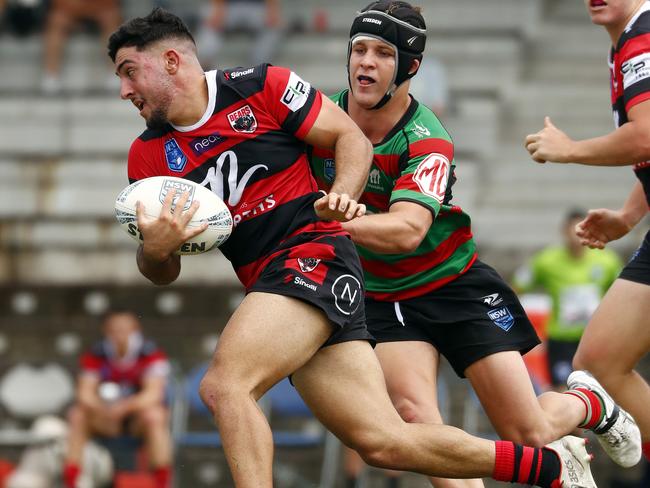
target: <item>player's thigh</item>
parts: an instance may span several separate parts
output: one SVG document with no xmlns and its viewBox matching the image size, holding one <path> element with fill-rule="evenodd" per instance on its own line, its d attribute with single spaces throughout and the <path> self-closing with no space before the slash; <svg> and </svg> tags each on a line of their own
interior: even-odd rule
<svg viewBox="0 0 650 488">
<path fill-rule="evenodd" d="M 300 394 L 317 418 L 345 444 L 355 449 L 373 443 L 371 436 L 379 435 L 379 427 L 390 430 L 403 424 L 388 395 L 382 371 L 376 356 L 368 342 L 364 341 L 351 341 L 337 344 L 322 349 L 307 363 L 293 375 L 293 381 Z"/>
<path fill-rule="evenodd" d="M 396 341 L 377 344 L 375 351 L 381 365 L 390 398 L 404 420 L 431 423 L 438 423 L 442 421 L 438 407 L 436 386 L 439 361 L 439 354 L 431 344 L 421 341 Z"/>
<path fill-rule="evenodd" d="M 465 375 L 469 380 L 493 426 L 499 435 L 504 438 L 513 438 L 513 434 L 520 435 L 535 430 L 538 419 L 544 418 L 544 414 L 540 405 L 521 355 L 518 351 L 504 351 L 487 356 L 475 362 L 465 370 Z"/>
<path fill-rule="evenodd" d="M 609 371 L 629 371 L 650 349 L 650 286 L 618 278 L 608 291 L 590 321 L 583 335 L 574 360 L 577 368 L 595 369 L 601 367 Z"/>
<path fill-rule="evenodd" d="M 206 375 L 217 382 L 228 382 L 253 391 L 258 398 L 276 382 L 292 373 L 310 359 L 326 341 L 333 331 L 333 327 L 323 312 L 311 305 L 298 299 L 276 294 L 255 292 L 248 294 L 228 322 L 221 336 Z"/>
</svg>

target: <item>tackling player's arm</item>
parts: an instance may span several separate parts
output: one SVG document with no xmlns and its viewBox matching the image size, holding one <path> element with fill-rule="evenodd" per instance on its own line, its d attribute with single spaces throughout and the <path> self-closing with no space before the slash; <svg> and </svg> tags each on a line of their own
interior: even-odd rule
<svg viewBox="0 0 650 488">
<path fill-rule="evenodd" d="M 323 96 L 321 109 L 314 124 L 304 138 L 305 142 L 313 146 L 334 150 L 335 156 L 336 176 L 328 195 L 316 202 L 315 207 L 321 218 L 340 220 L 342 216 L 336 214 L 347 209 L 343 219 L 348 220 L 365 213 L 365 206 L 355 204 L 366 184 L 373 154 L 372 145 L 348 115 L 328 98 Z"/>
<path fill-rule="evenodd" d="M 421 243 L 433 222 L 433 215 L 430 210 L 419 204 L 403 201 L 398 201 L 391 205 L 388 213 L 370 214 L 342 224 L 345 230 L 349 232 L 354 242 L 374 252 L 385 254 L 409 253 L 414 251 Z"/>
<path fill-rule="evenodd" d="M 570 163 L 599 166 L 617 166 L 630 165 L 645 161 L 650 160 L 650 100 L 646 100 L 631 107 L 628 112 L 628 122 L 606 135 L 589 139 L 576 141 L 569 137 L 552 123 L 549 117 L 545 118 L 545 127 L 535 134 L 527 135 L 525 142 L 525 146 L 534 161 L 541 163 L 547 162 Z"/>
</svg>

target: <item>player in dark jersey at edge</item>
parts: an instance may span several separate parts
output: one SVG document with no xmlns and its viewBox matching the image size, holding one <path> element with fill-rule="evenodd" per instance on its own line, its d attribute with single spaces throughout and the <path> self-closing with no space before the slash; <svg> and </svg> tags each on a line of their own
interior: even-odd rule
<svg viewBox="0 0 650 488">
<path fill-rule="evenodd" d="M 444 354 L 458 375 L 469 379 L 498 434 L 504 439 L 539 446 L 568 434 L 579 425 L 594 430 L 615 462 L 627 466 L 638 463 L 641 453 L 639 430 L 630 416 L 621 411 L 598 385 L 577 388 L 562 394 L 550 391 L 537 398 L 521 355 L 540 342 L 514 293 L 492 268 L 478 260 L 468 215 L 452 202 L 452 186 L 455 182 L 453 142 L 435 114 L 408 95 L 409 78 L 417 73 L 425 43 L 425 22 L 418 9 L 405 2 L 384 0 L 371 3 L 354 19 L 350 33 L 348 72 L 350 88 L 331 97 L 359 126 L 374 145 L 374 158 L 362 199 L 369 211 L 366 215 L 343 224 L 359 249 L 366 285 L 366 316 L 368 328 L 378 342 L 376 350 L 386 377 L 389 394 L 404 419 L 420 422 L 440 422 L 435 391 L 439 354 Z M 311 155 L 312 168 L 322 188 L 328 188 L 335 173 L 329 151 L 314 149 Z"/>
<path fill-rule="evenodd" d="M 542 130 L 526 137 L 525 145 L 535 162 L 577 163 L 592 166 L 616 166 L 633 165 L 638 180 L 620 210 L 599 209 L 590 211 L 585 219 L 576 226 L 576 231 L 583 244 L 593 248 L 602 248 L 609 242 L 624 237 L 648 212 L 650 200 L 650 5 L 644 0 L 585 0 L 592 22 L 605 28 L 612 42 L 609 58 L 612 107 L 616 129 L 606 135 L 585 140 L 573 140 L 555 126 L 547 116 Z M 650 232 L 605 296 L 587 326 L 574 358 L 574 367 L 587 369 L 605 386 L 619 404 L 633 415 L 641 429 L 644 456 L 650 461 L 650 386 L 634 369 L 640 359 L 650 351 L 650 328 L 647 323 L 650 312 Z M 568 384 L 580 381 L 581 377 L 569 377 Z"/>
<path fill-rule="evenodd" d="M 467 478 L 488 477 L 554 488 L 578 479 L 585 487 L 595 487 L 589 468 L 589 457 L 580 438 L 559 440 L 545 448 L 531 448 L 504 441 L 492 442 L 448 426 L 404 423 L 390 402 L 381 368 L 370 344 L 364 321 L 362 272 L 354 246 L 339 222 L 364 213 L 355 200 L 365 184 L 372 151 L 369 142 L 342 110 L 290 70 L 270 65 L 204 72 L 197 59 L 196 46 L 189 31 L 179 18 L 159 8 L 147 16 L 124 23 L 109 39 L 109 51 L 121 83 L 121 98 L 132 101 L 150 128 L 134 141 L 129 154 L 128 171 L 131 181 L 156 175 L 176 175 L 205 185 L 225 200 L 237 224 L 222 253 L 230 260 L 248 293 L 225 327 L 199 392 L 215 417 L 235 485 L 248 488 L 272 487 L 273 442 L 270 428 L 256 401 L 274 384 L 287 375 L 316 416 L 347 445 L 360 452 L 369 464 L 438 476 Z M 187 212 L 171 212 L 174 192 L 169 190 L 158 218 L 145 217 L 143 205 L 138 206 L 138 224 L 144 238 L 136 257 L 141 273 L 156 284 L 168 284 L 180 274 L 180 258 L 172 252 L 197 231 L 185 227 L 198 205 L 194 202 Z M 330 193 L 321 198 L 306 160 L 305 143 L 335 150 L 338 173 Z M 185 193 L 176 200 L 176 208 L 183 208 L 189 196 Z"/>
</svg>

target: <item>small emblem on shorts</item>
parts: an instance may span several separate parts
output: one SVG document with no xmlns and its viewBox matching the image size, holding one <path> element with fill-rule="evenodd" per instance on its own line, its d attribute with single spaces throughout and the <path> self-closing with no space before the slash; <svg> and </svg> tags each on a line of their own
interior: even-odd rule
<svg viewBox="0 0 650 488">
<path fill-rule="evenodd" d="M 501 308 L 493 310 L 487 312 L 488 317 L 494 322 L 494 324 L 501 328 L 506 332 L 510 330 L 514 324 L 514 318 L 507 307 L 501 307 Z"/>
<path fill-rule="evenodd" d="M 312 271 L 317 267 L 321 260 L 316 258 L 297 258 L 300 269 L 303 273 L 308 273 Z"/>
<path fill-rule="evenodd" d="M 494 293 L 483 297 L 481 297 L 481 300 L 486 304 L 491 307 L 495 306 L 503 302 L 503 300 L 499 295 L 498 293 Z"/>
<path fill-rule="evenodd" d="M 258 124 L 253 111 L 249 105 L 246 105 L 226 115 L 231 126 L 236 132 L 251 133 L 255 132 Z"/>
<path fill-rule="evenodd" d="M 351 275 L 347 274 L 338 277 L 332 285 L 332 293 L 335 298 L 335 305 L 338 310 L 345 315 L 352 315 L 358 308 L 361 302 L 363 293 L 361 285 L 358 279 Z"/>
</svg>

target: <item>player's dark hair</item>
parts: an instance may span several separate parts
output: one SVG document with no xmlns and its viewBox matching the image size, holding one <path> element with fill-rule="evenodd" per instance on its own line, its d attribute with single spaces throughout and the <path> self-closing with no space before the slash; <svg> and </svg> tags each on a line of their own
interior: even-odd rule
<svg viewBox="0 0 650 488">
<path fill-rule="evenodd" d="M 390 0 L 380 0 L 371 2 L 368 6 L 361 10 L 363 12 L 371 10 L 384 12 L 399 20 L 406 22 L 415 27 L 422 29 L 426 29 L 425 21 L 421 13 L 421 8 L 414 6 L 407 2 Z"/>
<path fill-rule="evenodd" d="M 565 224 L 570 224 L 572 221 L 580 219 L 581 220 L 585 218 L 587 214 L 587 213 L 584 209 L 578 208 L 573 208 L 569 210 L 568 210 L 566 214 L 565 213 L 565 218 L 564 220 Z"/>
<path fill-rule="evenodd" d="M 133 310 L 126 308 L 112 308 L 107 311 L 100 316 L 100 324 L 105 325 L 108 321 L 108 320 L 116 316 L 123 315 L 127 315 L 133 317 L 136 321 L 140 322 L 140 318 L 138 316 Z"/>
<path fill-rule="evenodd" d="M 114 62 L 118 50 L 123 47 L 136 47 L 138 51 L 142 51 L 150 45 L 158 41 L 165 39 L 180 39 L 189 40 L 195 45 L 194 39 L 185 23 L 177 16 L 162 8 L 158 7 L 151 11 L 147 16 L 134 18 L 122 24 L 110 37 L 108 43 L 108 54 L 112 61 Z"/>
</svg>

